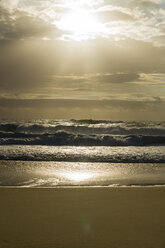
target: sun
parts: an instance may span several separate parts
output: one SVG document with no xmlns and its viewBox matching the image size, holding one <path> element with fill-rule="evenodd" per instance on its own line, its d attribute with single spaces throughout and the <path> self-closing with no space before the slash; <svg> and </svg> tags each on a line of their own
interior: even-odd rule
<svg viewBox="0 0 165 248">
<path fill-rule="evenodd" d="M 72 12 L 63 16 L 63 17 L 60 24 L 62 29 L 68 30 L 79 33 L 85 33 L 94 32 L 97 28 L 97 26 L 96 22 L 88 12 L 84 10 L 78 10 L 73 12 Z"/>
<path fill-rule="evenodd" d="M 70 12 L 66 14 L 63 14 L 60 20 L 57 24 L 58 26 L 61 30 L 70 32 L 74 36 L 81 39 L 81 37 L 86 36 L 87 38 L 91 35 L 97 34 L 99 31 L 100 26 L 99 24 L 92 13 L 88 10 L 82 9 L 77 9 L 75 10 Z"/>
</svg>

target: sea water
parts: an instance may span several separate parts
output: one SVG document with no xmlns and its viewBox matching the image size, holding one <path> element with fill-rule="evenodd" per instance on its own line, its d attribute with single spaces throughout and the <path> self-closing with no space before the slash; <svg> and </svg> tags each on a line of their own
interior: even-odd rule
<svg viewBox="0 0 165 248">
<path fill-rule="evenodd" d="M 0 125 L 0 186 L 39 187 L 98 186 L 150 186 L 165 185 L 165 122 L 135 122 L 92 120 L 49 120 L 13 121 L 1 120 Z"/>
</svg>

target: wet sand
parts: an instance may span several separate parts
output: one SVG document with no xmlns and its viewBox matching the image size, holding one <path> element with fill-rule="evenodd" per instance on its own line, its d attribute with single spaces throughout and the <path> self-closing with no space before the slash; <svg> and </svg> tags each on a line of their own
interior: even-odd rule
<svg viewBox="0 0 165 248">
<path fill-rule="evenodd" d="M 126 188 L 56 188 L 50 189 L 38 188 L 0 188 L 0 248 L 87 248 L 165 248 L 165 237 L 164 233 L 165 227 L 165 187 L 147 187 L 149 188 L 139 187 Z"/>
</svg>

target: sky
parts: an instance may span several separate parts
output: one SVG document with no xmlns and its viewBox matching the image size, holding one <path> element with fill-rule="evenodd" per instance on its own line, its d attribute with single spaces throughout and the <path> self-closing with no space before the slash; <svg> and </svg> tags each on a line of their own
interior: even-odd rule
<svg viewBox="0 0 165 248">
<path fill-rule="evenodd" d="M 25 119 L 38 118 L 74 119 L 90 118 L 95 119 L 165 121 L 165 0 L 36 0 L 0 0 L 0 118 Z"/>
</svg>

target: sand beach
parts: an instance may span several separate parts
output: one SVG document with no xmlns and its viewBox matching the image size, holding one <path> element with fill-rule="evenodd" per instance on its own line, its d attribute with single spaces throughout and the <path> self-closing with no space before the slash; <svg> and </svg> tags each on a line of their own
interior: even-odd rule
<svg viewBox="0 0 165 248">
<path fill-rule="evenodd" d="M 0 188 L 0 248 L 86 248 L 133 248 L 165 248 L 165 237 L 164 233 L 165 227 L 165 187 L 120 187 L 108 188 L 102 187 L 94 188 L 81 188 L 54 188 L 50 189 L 46 188 Z"/>
</svg>

